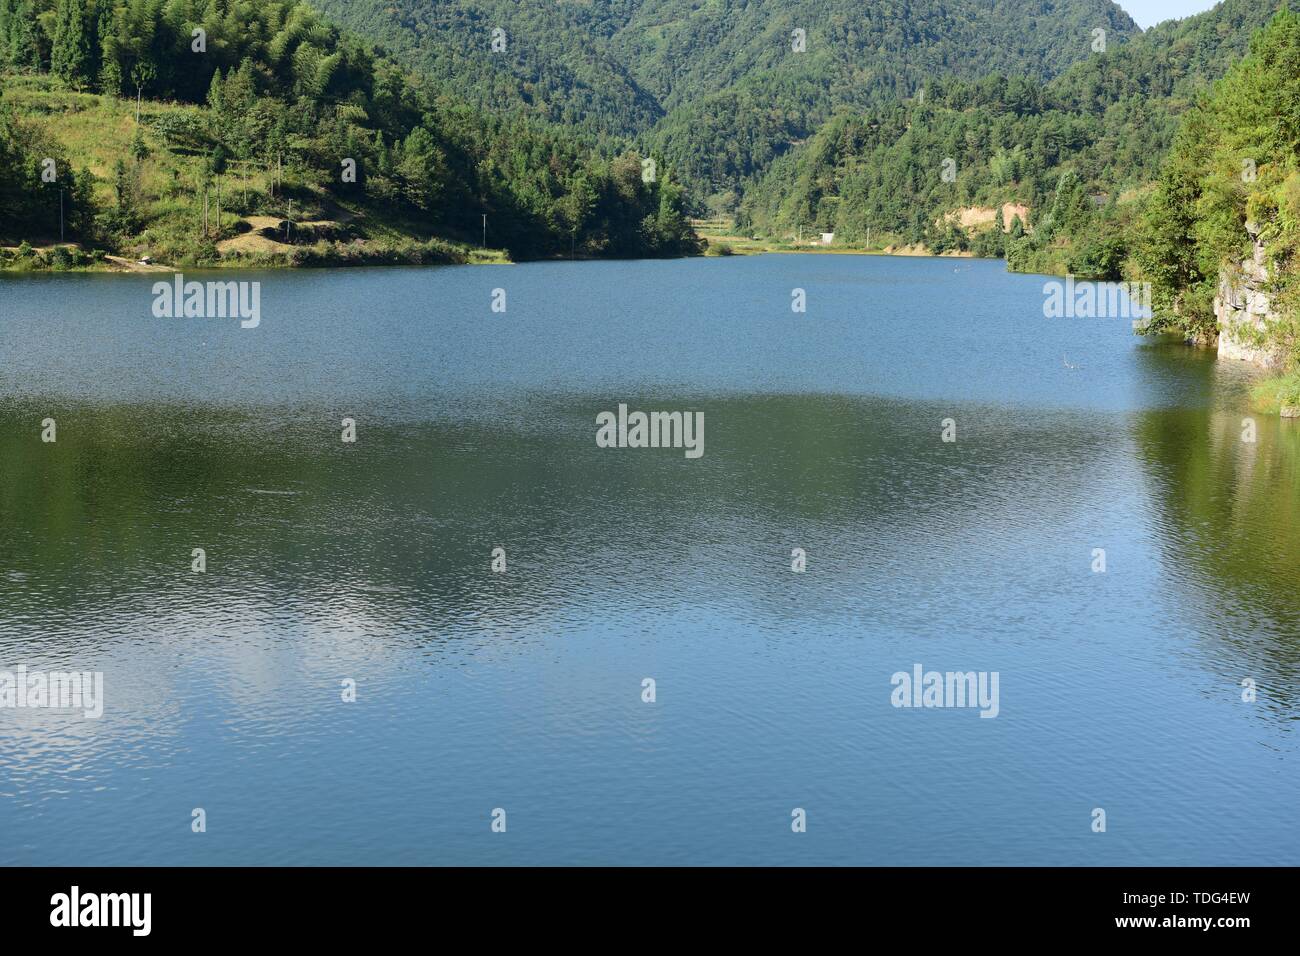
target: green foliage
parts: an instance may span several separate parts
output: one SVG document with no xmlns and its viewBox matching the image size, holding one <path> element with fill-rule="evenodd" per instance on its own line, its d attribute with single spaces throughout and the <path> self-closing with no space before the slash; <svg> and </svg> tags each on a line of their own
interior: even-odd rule
<svg viewBox="0 0 1300 956">
<path fill-rule="evenodd" d="M 934 253 L 939 254 L 950 252 L 962 252 L 970 250 L 970 239 L 966 231 L 956 224 L 951 222 L 946 222 L 941 226 L 937 227 L 926 236 L 930 248 Z"/>
<path fill-rule="evenodd" d="M 1084 235 L 1072 250 L 1067 260 L 1066 271 L 1082 278 L 1102 280 L 1120 280 L 1123 276 L 1123 270 L 1128 254 L 1128 248 L 1122 236 L 1105 230 L 1099 230 Z"/>
<path fill-rule="evenodd" d="M 78 89 L 91 83 L 98 72 L 95 53 L 95 19 L 93 6 L 83 0 L 58 0 L 51 56 L 51 70 L 64 81 Z"/>
<path fill-rule="evenodd" d="M 1074 170 L 1066 169 L 1059 178 L 1047 216 L 1043 220 L 1040 227 L 1044 240 L 1049 241 L 1057 234 L 1071 235 L 1080 230 L 1089 222 L 1091 215 L 1089 195 L 1084 182 Z"/>
<path fill-rule="evenodd" d="M 60 231 L 60 201 L 62 197 L 65 236 L 87 240 L 93 236 L 94 209 L 90 174 L 84 170 L 75 171 L 62 147 L 37 126 L 24 121 L 0 104 L 0 192 L 0 235 L 15 240 L 27 237 L 58 238 Z M 41 175 L 47 160 L 53 160 L 54 181 L 45 181 Z"/>
<path fill-rule="evenodd" d="M 150 150 L 195 156 L 205 179 L 261 174 L 268 184 L 242 199 L 248 210 L 283 216 L 287 199 L 360 202 L 414 234 L 478 244 L 486 214 L 488 241 L 517 257 L 685 255 L 700 250 L 687 214 L 735 215 L 746 234 L 832 231 L 845 243 L 925 242 L 933 249 L 1006 256 L 1011 268 L 1114 278 L 1138 269 L 1154 282 L 1158 321 L 1189 331 L 1211 331 L 1213 287 L 1222 261 L 1240 253 L 1246 218 L 1258 220 L 1285 273 L 1300 243 L 1292 175 L 1300 122 L 1289 109 L 1290 86 L 1264 77 L 1300 74 L 1288 44 L 1274 39 L 1252 53 L 1255 76 L 1236 70 L 1216 88 L 1217 106 L 1194 107 L 1270 16 L 1275 0 L 1226 0 L 1211 12 L 1137 34 L 1128 17 L 1104 0 L 900 0 L 864 6 L 857 0 L 591 0 L 319 0 L 317 5 L 366 38 L 343 32 L 299 0 L 0 0 L 0 67 L 15 73 L 48 68 L 69 87 L 192 105 L 144 111 L 126 174 L 98 214 L 121 241 L 165 215 L 188 214 L 183 189 L 147 197 L 140 170 L 158 165 Z M 999 209 L 1006 201 L 1026 204 L 1027 218 L 962 229 L 946 215 L 967 205 Z M 1234 171 L 1247 153 L 1259 157 L 1259 181 L 1247 188 Z M 1095 26 L 1107 28 L 1109 52 L 1093 55 L 1088 43 Z M 34 223 L 40 198 L 8 199 Z M 653 154 L 660 175 L 643 182 L 639 159 Z M 795 28 L 807 29 L 807 52 L 790 49 Z M 202 56 L 189 49 L 197 25 L 207 32 Z M 356 161 L 356 183 L 341 181 L 343 159 Z M 492 51 L 494 27 L 504 29 L 505 50 Z M 397 60 L 366 45 L 382 41 Z"/>
<path fill-rule="evenodd" d="M 67 85 L 194 105 L 188 110 L 142 111 L 141 122 L 157 136 L 138 128 L 128 154 L 129 169 L 113 169 L 113 202 L 96 211 L 118 242 L 162 240 L 152 232 L 159 220 L 193 217 L 181 186 L 146 202 L 138 170 L 149 163 L 151 141 L 176 152 L 205 156 L 200 179 L 226 176 L 230 165 L 271 178 L 270 195 L 252 198 L 279 216 L 296 189 L 299 207 L 322 192 L 368 204 L 374 216 L 400 222 L 422 242 L 436 235 L 477 243 L 486 214 L 489 241 L 519 259 L 563 255 L 669 256 L 696 253 L 700 246 L 687 221 L 685 197 L 662 165 L 654 182 L 641 182 L 640 157 L 627 149 L 596 152 L 572 135 L 523 115 L 485 116 L 436 85 L 407 74 L 356 38 L 342 33 L 300 0 L 219 0 L 205 4 L 176 0 L 50 0 L 48 41 L 54 73 Z M 48 190 L 30 190 L 26 179 L 7 179 L 0 188 L 0 221 L 20 234 L 37 228 L 48 236 Z M 0 0 L 0 52 L 11 70 L 27 64 L 23 14 L 32 0 Z M 0 131 L 24 176 L 30 175 L 32 150 L 57 155 L 54 144 L 37 146 L 38 132 L 10 116 Z M 193 30 L 200 25 L 206 31 L 206 52 L 191 50 Z M 355 160 L 357 182 L 342 182 L 343 160 Z"/>
<path fill-rule="evenodd" d="M 1011 269 L 1063 271 L 1073 264 L 1092 273 L 1118 273 L 1117 257 L 1131 246 L 1124 235 L 1112 241 L 1101 236 L 1118 197 L 1141 190 L 1157 177 L 1183 111 L 1246 50 L 1251 34 L 1271 16 L 1272 0 L 1227 0 L 1213 11 L 1175 23 L 1165 23 L 1123 43 L 1112 39 L 1108 52 L 1089 57 L 1046 84 L 1030 79 L 991 75 L 977 81 L 941 76 L 906 102 L 837 114 L 809 139 L 770 164 L 765 174 L 746 188 L 739 215 L 741 227 L 770 235 L 790 235 L 802 224 L 861 243 L 869 230 L 900 235 L 910 242 L 934 241 L 935 224 L 946 212 L 968 205 L 996 206 L 1014 200 L 1030 207 L 1030 221 L 1013 226 L 1006 251 Z M 946 182 L 942 174 L 948 158 L 955 164 L 955 182 Z M 1113 221 L 1128 221 L 1132 213 L 1123 211 Z M 1087 242 L 1088 249 L 1071 250 L 1076 242 Z"/>
<path fill-rule="evenodd" d="M 140 230 L 142 224 L 139 206 L 139 182 L 136 173 L 137 167 L 128 167 L 124 161 L 120 159 L 115 162 L 114 171 L 114 192 L 116 199 L 116 205 L 104 214 L 103 218 L 107 229 L 112 233 L 125 236 L 133 235 Z"/>
<path fill-rule="evenodd" d="M 1255 384 L 1251 391 L 1252 404 L 1260 411 L 1268 413 L 1277 413 L 1283 408 L 1300 408 L 1300 370 L 1287 375 L 1265 379 Z"/>
<path fill-rule="evenodd" d="M 1090 56 L 1090 30 L 1103 26 L 1113 42 L 1137 32 L 1132 20 L 1113 4 L 1099 0 L 900 0 L 865 4 L 860 0 L 595 0 L 591 2 L 519 0 L 317 0 L 325 12 L 396 52 L 406 63 L 461 91 L 482 109 L 536 118 L 573 127 L 611 153 L 617 140 L 632 136 L 691 189 L 697 209 L 762 173 L 772 161 L 815 132 L 839 107 L 872 108 L 912 94 L 930 78 L 941 74 L 973 80 L 991 70 L 1047 78 Z M 491 29 L 505 30 L 506 50 L 493 53 Z M 794 29 L 806 30 L 806 50 L 794 52 Z"/>
<path fill-rule="evenodd" d="M 13 68 L 21 70 L 39 70 L 42 66 L 41 35 L 37 21 L 37 5 L 35 0 L 0 0 L 0 59 Z"/>
<path fill-rule="evenodd" d="M 1212 334 L 1216 329 L 1213 302 L 1222 268 L 1233 267 L 1252 251 L 1251 231 L 1269 253 L 1272 294 L 1284 317 L 1265 337 L 1299 359 L 1296 314 L 1300 299 L 1300 174 L 1300 16 L 1284 9 L 1252 41 L 1249 55 L 1234 67 L 1186 117 L 1144 212 L 1135 258 L 1143 277 L 1152 282 L 1157 327 L 1193 336 Z"/>
</svg>

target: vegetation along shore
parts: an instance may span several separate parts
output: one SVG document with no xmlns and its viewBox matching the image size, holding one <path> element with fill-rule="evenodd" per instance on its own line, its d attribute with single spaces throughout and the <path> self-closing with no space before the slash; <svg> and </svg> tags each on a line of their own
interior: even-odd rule
<svg viewBox="0 0 1300 956">
<path fill-rule="evenodd" d="M 11 271 L 503 262 L 534 259 L 748 254 L 765 250 L 999 256 L 1015 271 L 1151 283 L 1155 316 L 1144 332 L 1170 333 L 1271 370 L 1257 401 L 1288 415 L 1300 409 L 1296 247 L 1300 239 L 1300 18 L 1273 0 L 1227 0 L 1206 13 L 1140 31 L 1120 9 L 1096 0 L 1064 0 L 1050 17 L 1008 18 L 970 7 L 969 25 L 927 0 L 907 11 L 908 24 L 945 24 L 925 39 L 903 37 L 892 11 L 864 11 L 848 0 L 792 0 L 778 16 L 752 6 L 701 7 L 682 0 L 588 6 L 525 0 L 453 0 L 440 4 L 328 0 L 0 0 L 0 267 Z"/>
</svg>

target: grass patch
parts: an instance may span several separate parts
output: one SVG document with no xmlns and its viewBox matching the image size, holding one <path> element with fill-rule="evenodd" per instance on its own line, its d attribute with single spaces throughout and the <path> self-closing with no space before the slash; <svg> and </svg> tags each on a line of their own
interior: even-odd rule
<svg viewBox="0 0 1300 956">
<path fill-rule="evenodd" d="M 477 250 L 459 237 L 436 236 L 419 215 L 369 196 L 339 197 L 308 169 L 284 167 L 282 181 L 262 162 L 232 158 L 219 180 L 207 171 L 208 153 L 190 147 L 171 130 L 203 125 L 204 109 L 198 106 L 145 100 L 137 124 L 135 99 L 71 91 L 49 75 L 5 75 L 3 101 L 59 141 L 76 165 L 91 172 L 93 198 L 101 214 L 99 235 L 92 241 L 105 249 L 54 249 L 58 237 L 15 237 L 0 241 L 0 247 L 27 238 L 40 249 L 0 249 L 0 268 L 15 271 L 121 269 L 105 259 L 105 250 L 134 262 L 145 256 L 170 267 L 268 267 L 485 262 L 510 261 L 500 249 Z M 117 206 L 114 166 L 120 160 L 126 162 L 133 192 L 135 219 L 131 229 L 115 229 L 102 216 Z M 291 229 L 257 244 L 229 242 L 253 232 L 267 220 L 292 220 Z M 139 132 L 145 151 L 136 157 L 133 147 Z M 204 184 L 208 189 L 205 235 Z"/>
<path fill-rule="evenodd" d="M 1286 375 L 1265 379 L 1256 384 L 1251 391 L 1251 405 L 1255 410 L 1269 414 L 1278 414 L 1283 407 L 1300 408 L 1300 369 Z"/>
</svg>

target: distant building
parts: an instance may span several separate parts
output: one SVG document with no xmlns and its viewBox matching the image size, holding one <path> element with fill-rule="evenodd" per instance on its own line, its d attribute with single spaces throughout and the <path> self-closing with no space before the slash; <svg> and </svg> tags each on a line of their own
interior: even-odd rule
<svg viewBox="0 0 1300 956">
<path fill-rule="evenodd" d="M 834 238 L 834 233 L 832 232 L 821 233 L 821 243 L 824 245 L 832 245 Z"/>
</svg>

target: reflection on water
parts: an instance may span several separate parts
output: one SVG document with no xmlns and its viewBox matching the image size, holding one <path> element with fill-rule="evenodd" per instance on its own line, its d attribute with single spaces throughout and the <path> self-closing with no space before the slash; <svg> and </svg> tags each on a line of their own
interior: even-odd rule
<svg viewBox="0 0 1300 956">
<path fill-rule="evenodd" d="M 1 341 L 13 355 L 0 400 L 0 666 L 104 671 L 108 704 L 99 722 L 48 711 L 0 711 L 0 826 L 9 834 L 0 863 L 287 862 L 1295 863 L 1300 844 L 1294 829 L 1300 428 L 1261 417 L 1256 444 L 1241 443 L 1241 376 L 1189 350 L 1142 343 L 1105 324 L 1043 325 L 1035 286 L 983 262 L 957 277 L 943 263 L 767 257 L 739 262 L 580 264 L 492 270 L 384 270 L 388 302 L 442 301 L 469 310 L 483 289 L 507 280 L 522 313 L 508 332 L 475 314 L 417 334 L 381 312 L 343 334 L 376 273 L 291 277 L 293 313 L 266 305 L 261 352 L 227 331 L 205 344 L 141 330 L 119 285 L 0 285 L 28 325 L 6 327 Z M 889 676 L 913 665 L 1001 672 L 1001 715 L 892 709 Z M 596 448 L 594 415 L 618 404 L 705 412 L 707 454 Z M 832 313 L 816 331 L 760 311 L 760 290 L 788 288 L 791 269 Z M 78 338 L 68 317 L 79 297 L 94 295 L 109 317 Z M 596 383 L 584 384 L 573 355 L 593 327 L 604 333 L 585 360 Z M 508 835 L 489 833 L 490 810 L 508 809 Z M 344 414 L 360 423 L 355 446 L 338 441 Z M 789 833 L 793 806 L 808 808 L 808 833 Z M 58 443 L 40 443 L 39 421 L 58 419 Z M 790 574 L 791 548 L 807 549 L 808 573 Z M 1089 832 L 1094 806 L 1107 808 L 1109 833 Z M 509 572 L 490 573 L 494 546 L 507 548 Z M 202 806 L 210 832 L 190 833 L 190 809 Z M 938 441 L 945 417 L 958 421 L 957 444 Z M 1240 701 L 1242 678 L 1258 681 L 1258 703 Z M 190 573 L 193 548 L 206 549 L 207 573 Z M 358 681 L 357 703 L 339 701 L 344 678 Z M 1106 549 L 1107 574 L 1091 573 L 1093 548 Z M 653 706 L 639 698 L 645 676 L 658 682 Z"/>
<path fill-rule="evenodd" d="M 1300 677 L 1300 539 L 1300 429 L 1268 423 L 1254 445 L 1241 441 L 1242 414 L 1180 410 L 1144 415 L 1137 433 L 1153 493 L 1162 501 L 1158 534 L 1164 561 L 1184 571 L 1167 579 L 1178 600 L 1212 626 L 1197 630 L 1203 644 L 1196 651 L 1197 662 L 1228 677 L 1264 675 L 1272 693 L 1260 705 L 1294 720 Z"/>
</svg>

